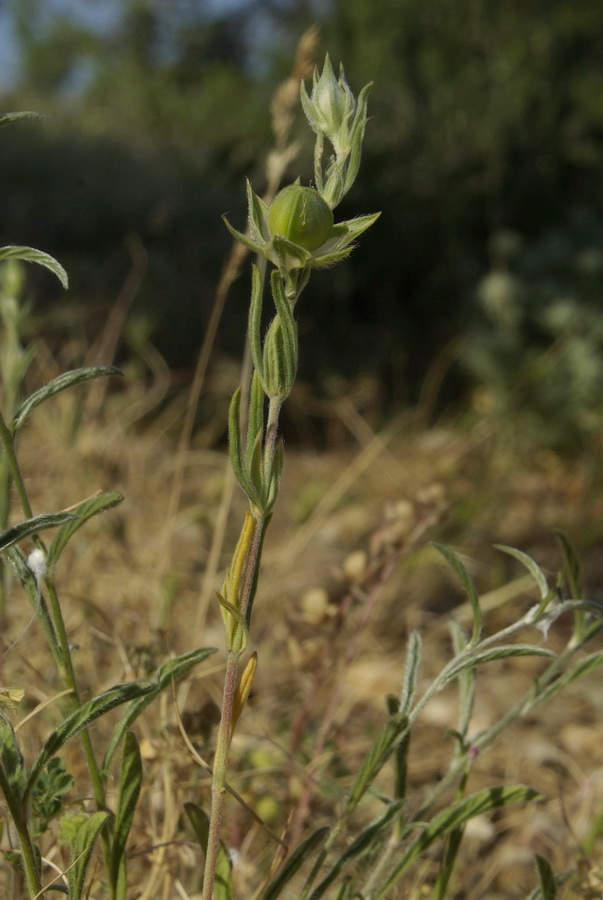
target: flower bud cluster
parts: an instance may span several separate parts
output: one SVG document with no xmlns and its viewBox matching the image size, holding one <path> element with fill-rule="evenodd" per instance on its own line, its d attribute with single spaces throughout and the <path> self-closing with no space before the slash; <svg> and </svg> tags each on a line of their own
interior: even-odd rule
<svg viewBox="0 0 603 900">
<path fill-rule="evenodd" d="M 269 279 L 275 314 L 266 333 L 262 335 L 263 278 L 257 266 L 253 270 L 248 332 L 254 371 L 249 400 L 247 437 L 242 436 L 239 417 L 240 391 L 235 393 L 229 414 L 229 439 L 231 462 L 238 481 L 249 499 L 254 515 L 268 516 L 276 499 L 282 464 L 282 445 L 275 439 L 279 408 L 292 390 L 297 370 L 298 334 L 294 313 L 295 305 L 314 268 L 326 267 L 343 259 L 352 251 L 355 240 L 378 219 L 378 213 L 335 223 L 333 210 L 352 185 L 358 170 L 366 120 L 366 102 L 370 85 L 365 86 L 356 100 L 347 83 L 342 69 L 337 80 L 327 56 L 321 75 L 315 73 L 311 95 L 301 85 L 301 101 L 307 118 L 316 135 L 314 187 L 302 186 L 298 180 L 282 189 L 268 205 L 247 183 L 248 219 L 246 233 L 236 230 L 224 219 L 232 235 L 275 267 Z M 322 161 L 325 137 L 335 150 L 324 171 Z M 269 421 L 264 426 L 264 404 L 267 399 Z"/>
<path fill-rule="evenodd" d="M 307 119 L 316 136 L 315 157 L 315 180 L 317 188 L 331 208 L 335 207 L 352 186 L 358 171 L 367 117 L 367 98 L 372 84 L 365 85 L 356 100 L 346 80 L 342 65 L 337 79 L 327 54 L 321 74 L 314 73 L 312 90 L 309 95 L 302 81 L 301 88 L 301 101 Z M 330 156 L 325 170 L 323 170 L 324 138 L 331 143 L 335 156 Z"/>
</svg>

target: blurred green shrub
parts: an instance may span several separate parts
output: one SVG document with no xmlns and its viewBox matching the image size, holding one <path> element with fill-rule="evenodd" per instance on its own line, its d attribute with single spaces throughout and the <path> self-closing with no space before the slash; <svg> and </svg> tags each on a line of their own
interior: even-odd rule
<svg viewBox="0 0 603 900">
<path fill-rule="evenodd" d="M 603 414 L 603 221 L 585 210 L 575 210 L 561 227 L 548 229 L 535 241 L 526 241 L 516 232 L 502 231 L 494 235 L 491 244 L 493 267 L 479 282 L 475 296 L 480 318 L 469 330 L 462 360 L 477 387 L 476 399 L 482 407 L 520 425 L 518 436 L 566 450 L 599 433 Z"/>
</svg>

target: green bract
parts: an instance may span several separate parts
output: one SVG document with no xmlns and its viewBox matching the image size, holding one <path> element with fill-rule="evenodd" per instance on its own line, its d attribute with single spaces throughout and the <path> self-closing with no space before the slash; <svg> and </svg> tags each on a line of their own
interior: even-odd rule
<svg viewBox="0 0 603 900">
<path fill-rule="evenodd" d="M 268 225 L 272 235 L 279 235 L 308 250 L 315 250 L 327 241 L 331 234 L 334 222 L 332 211 L 316 190 L 296 184 L 291 184 L 283 189 L 277 194 L 270 207 L 268 217 Z"/>
</svg>

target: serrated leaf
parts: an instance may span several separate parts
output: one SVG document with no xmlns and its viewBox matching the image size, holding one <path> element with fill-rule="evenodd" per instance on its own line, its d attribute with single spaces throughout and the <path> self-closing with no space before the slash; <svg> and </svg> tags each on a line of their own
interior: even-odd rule
<svg viewBox="0 0 603 900">
<path fill-rule="evenodd" d="M 0 248 L 0 261 L 11 259 L 16 259 L 35 263 L 41 265 L 49 270 L 56 275 L 64 288 L 68 289 L 68 276 L 65 270 L 58 261 L 48 254 L 33 248 L 24 246 L 6 246 Z"/>
<path fill-rule="evenodd" d="M 168 661 L 160 666 L 155 674 L 152 682 L 154 689 L 147 694 L 132 702 L 114 730 L 103 759 L 103 771 L 108 772 L 111 761 L 125 734 L 145 708 L 167 687 L 177 682 L 183 677 L 195 666 L 217 651 L 213 648 L 199 648 Z"/>
<path fill-rule="evenodd" d="M 96 840 L 101 830 L 111 815 L 108 811 L 96 811 L 79 827 L 71 844 L 73 863 L 68 872 L 69 896 L 70 900 L 79 900 L 83 896 L 84 880 L 86 872 Z"/>
<path fill-rule="evenodd" d="M 456 554 L 448 548 L 435 542 L 433 545 L 452 567 L 460 580 L 465 592 L 473 613 L 473 629 L 470 644 L 475 645 L 478 641 L 481 635 L 482 627 L 482 617 L 478 594 L 473 581 L 462 562 Z"/>
<path fill-rule="evenodd" d="M 276 900 L 281 896 L 283 889 L 297 872 L 306 860 L 314 856 L 316 849 L 322 845 L 331 830 L 327 825 L 316 830 L 297 846 L 289 856 L 277 875 L 269 884 L 261 896 L 261 900 Z"/>
<path fill-rule="evenodd" d="M 442 810 L 424 827 L 419 835 L 407 848 L 380 889 L 374 896 L 374 900 L 380 900 L 388 895 L 390 888 L 394 885 L 409 866 L 437 840 L 442 838 L 474 817 L 515 803 L 531 801 L 541 796 L 538 792 L 520 784 L 499 787 L 487 788 L 470 795 Z"/>
<path fill-rule="evenodd" d="M 79 733 L 91 723 L 114 708 L 127 702 L 144 696 L 155 690 L 155 683 L 146 681 L 119 684 L 87 702 L 65 719 L 46 741 L 31 770 L 26 787 L 26 795 L 36 782 L 40 772 L 55 753 L 68 741 Z"/>
<path fill-rule="evenodd" d="M 49 568 L 53 567 L 57 562 L 65 546 L 78 529 L 84 525 L 89 519 L 98 514 L 114 507 L 123 501 L 123 495 L 118 492 L 107 492 L 95 496 L 84 501 L 77 506 L 75 513 L 70 515 L 71 520 L 66 523 L 56 535 L 48 550 L 47 563 Z"/>
<path fill-rule="evenodd" d="M 6 550 L 19 541 L 26 537 L 37 533 L 46 529 L 60 526 L 67 522 L 71 523 L 77 520 L 77 514 L 70 512 L 57 512 L 59 513 L 44 514 L 23 521 L 13 526 L 0 534 L 0 552 Z"/>
<path fill-rule="evenodd" d="M 26 399 L 16 412 L 11 424 L 11 431 L 14 436 L 22 426 L 32 411 L 47 399 L 71 387 L 95 378 L 125 374 L 115 366 L 94 366 L 80 368 L 66 372 L 53 379 Z"/>
<path fill-rule="evenodd" d="M 348 864 L 365 851 L 373 848 L 378 839 L 391 825 L 402 812 L 405 802 L 401 800 L 390 804 L 383 815 L 374 821 L 362 831 L 336 861 L 326 877 L 310 895 L 310 900 L 319 900 Z"/>
<path fill-rule="evenodd" d="M 536 582 L 542 600 L 544 600 L 549 596 L 550 591 L 545 574 L 533 559 L 523 552 L 515 548 L 506 545 L 498 544 L 494 544 L 495 548 L 515 558 L 524 565 Z"/>
<path fill-rule="evenodd" d="M 477 652 L 466 658 L 461 660 L 448 671 L 444 684 L 455 678 L 465 670 L 494 660 L 512 657 L 529 656 L 541 656 L 549 658 L 556 658 L 556 653 L 546 648 L 535 645 L 517 643 L 493 647 Z"/>
<path fill-rule="evenodd" d="M 114 822 L 111 865 L 111 883 L 115 900 L 126 900 L 127 883 L 126 876 L 126 846 L 142 784 L 142 762 L 138 742 L 133 733 L 129 732 L 125 735 L 120 772 L 118 804 Z"/>
<path fill-rule="evenodd" d="M 234 900 L 234 891 L 232 883 L 232 864 L 228 852 L 220 840 L 216 865 L 216 872 L 213 896 L 215 900 Z M 191 802 L 187 802 L 183 806 L 194 830 L 198 841 L 206 855 L 207 849 L 209 829 L 209 820 L 207 814 L 197 805 Z"/>
<path fill-rule="evenodd" d="M 346 806 L 346 811 L 349 812 L 354 809 L 395 748 L 397 742 L 407 728 L 408 723 L 407 716 L 401 712 L 391 716 L 374 743 L 368 755 L 363 762 L 352 788 Z"/>
</svg>

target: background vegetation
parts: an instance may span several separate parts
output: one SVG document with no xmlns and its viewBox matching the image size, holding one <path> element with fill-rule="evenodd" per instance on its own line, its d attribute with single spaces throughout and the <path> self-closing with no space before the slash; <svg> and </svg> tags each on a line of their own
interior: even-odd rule
<svg viewBox="0 0 603 900">
<path fill-rule="evenodd" d="M 311 21 L 320 24 L 320 42 L 336 62 L 343 58 L 351 85 L 375 81 L 362 178 L 347 208 L 384 211 L 363 255 L 324 277 L 304 306 L 303 327 L 311 336 L 301 372 L 319 393 L 330 392 L 334 372 L 352 377 L 367 371 L 378 378 L 385 410 L 417 401 L 427 373 L 455 362 L 444 402 L 479 384 L 478 404 L 507 409 L 500 391 L 529 402 L 549 441 L 570 445 L 591 429 L 603 384 L 599 354 L 602 339 L 603 113 L 599 100 L 603 83 L 603 63 L 600 51 L 603 10 L 588 0 L 524 2 L 465 0 L 320 0 L 252 0 L 226 8 L 199 0 L 54 3 L 22 0 L 10 4 L 4 27 L 11 23 L 20 61 L 18 78 L 2 98 L 5 107 L 38 109 L 50 117 L 45 127 L 12 129 L 3 136 L 2 235 L 48 249 L 70 269 L 80 327 L 93 329 L 119 291 L 131 265 L 133 238 L 148 256 L 144 276 L 136 292 L 135 309 L 172 368 L 185 370 L 192 362 L 209 317 L 215 283 L 230 240 L 217 217 L 226 211 L 234 222 L 244 219 L 240 187 L 246 174 L 260 191 L 265 177 L 260 164 L 271 143 L 268 103 L 277 84 L 288 72 L 296 41 Z M 234 291 L 218 340 L 223 355 L 240 351 L 242 295 Z M 311 178 L 311 148 L 306 146 L 290 175 Z M 563 361 L 551 380 L 541 352 L 552 346 Z M 44 281 L 44 311 L 57 311 L 57 297 Z M 560 406 L 556 381 L 565 386 L 576 387 Z"/>
<path fill-rule="evenodd" d="M 118 362 L 127 379 L 55 398 L 24 429 L 20 451 L 36 511 L 73 505 L 100 487 L 123 490 L 127 503 L 92 526 L 62 570 L 69 633 L 84 687 L 144 677 L 170 654 L 223 643 L 211 596 L 232 550 L 243 497 L 234 492 L 234 513 L 225 525 L 229 492 L 224 447 L 227 402 L 238 380 L 248 298 L 248 278 L 233 285 L 222 316 L 190 443 L 181 427 L 200 346 L 211 326 L 216 287 L 232 243 L 219 215 L 243 226 L 245 175 L 261 194 L 273 140 L 269 107 L 276 88 L 289 73 L 299 36 L 314 21 L 321 26 L 316 58 L 343 59 L 353 89 L 374 80 L 362 172 L 340 216 L 382 209 L 382 216 L 347 263 L 314 279 L 300 309 L 301 383 L 286 405 L 287 460 L 282 496 L 266 551 L 256 636 L 261 652 L 257 681 L 234 746 L 233 784 L 276 833 L 289 827 L 297 838 L 317 823 L 330 823 L 384 717 L 383 696 L 399 691 L 408 632 L 417 627 L 426 638 L 425 677 L 434 676 L 451 651 L 445 625 L 452 608 L 467 623 L 459 586 L 427 543 L 430 537 L 459 549 L 484 599 L 488 628 L 504 627 L 535 601 L 518 566 L 489 548 L 494 541 L 524 548 L 554 577 L 561 557 L 551 532 L 563 527 L 582 551 L 588 596 L 600 597 L 603 510 L 600 460 L 603 383 L 603 7 L 586 0 L 251 0 L 228 10 L 207 0 L 12 0 L 0 22 L 18 50 L 18 73 L 2 90 L 3 109 L 37 109 L 49 118 L 0 132 L 0 243 L 29 244 L 56 255 L 71 275 L 68 296 L 42 271 L 26 268 L 22 334 L 35 359 L 28 377 L 32 390 L 73 365 Z M 523 719 L 471 769 L 474 787 L 520 779 L 544 794 L 543 804 L 475 822 L 459 865 L 456 892 L 464 900 L 525 898 L 535 885 L 534 852 L 574 874 L 572 897 L 601 895 L 601 694 L 597 680 L 585 681 L 552 710 Z M 207 796 L 208 779 L 184 746 L 171 699 L 141 719 L 139 732 L 147 777 L 130 850 L 130 869 L 149 897 L 195 895 L 201 857 L 180 814 L 182 801 Z M 60 687 L 44 661 L 42 640 L 14 589 L 3 618 L 1 682 L 26 689 L 23 713 L 45 705 L 27 725 L 27 741 L 39 747 L 60 716 L 52 706 Z M 454 699 L 443 694 L 426 711 L 409 762 L 409 802 L 416 807 L 448 767 L 451 748 L 443 736 L 454 721 Z M 220 676 L 211 663 L 178 692 L 178 710 L 197 752 L 209 759 L 214 743 Z M 230 805 L 224 840 L 238 852 L 237 885 L 242 897 L 274 857 L 274 846 L 243 806 Z M 539 674 L 532 662 L 501 662 L 484 672 L 474 727 L 489 727 Z M 427 855 L 399 895 L 407 897 L 433 884 L 436 862 Z M 69 860 L 55 829 L 46 838 L 47 855 L 62 869 Z M 311 178 L 311 145 L 307 142 L 289 172 Z M 80 750 L 68 744 L 65 762 L 76 777 L 85 776 Z M 569 632 L 564 621 L 549 645 L 558 650 Z M 69 810 L 85 809 L 88 797 L 69 795 Z"/>
</svg>

